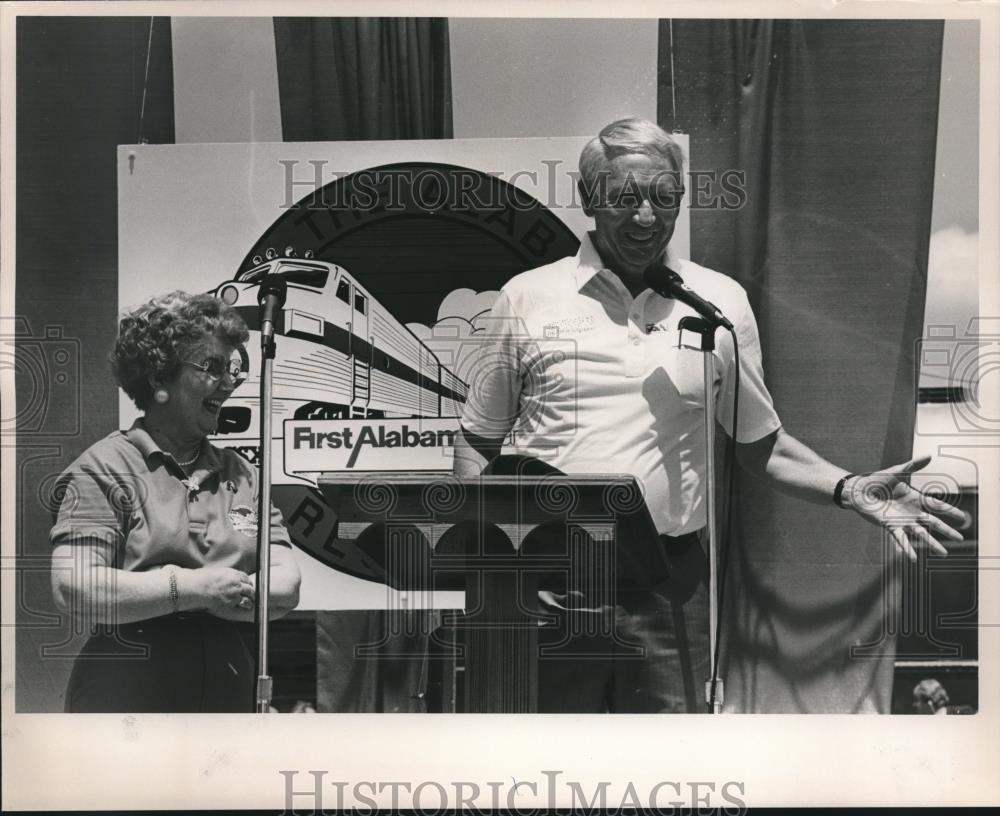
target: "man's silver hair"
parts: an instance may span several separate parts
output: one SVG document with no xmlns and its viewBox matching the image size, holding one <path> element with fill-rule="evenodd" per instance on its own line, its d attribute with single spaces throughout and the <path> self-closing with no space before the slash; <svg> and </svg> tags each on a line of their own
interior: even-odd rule
<svg viewBox="0 0 1000 816">
<path fill-rule="evenodd" d="M 588 190 L 594 190 L 599 173 L 607 170 L 612 160 L 622 155 L 639 154 L 666 159 L 679 177 L 683 170 L 683 155 L 680 145 L 664 130 L 654 122 L 636 117 L 630 117 L 615 121 L 604 127 L 582 150 L 579 163 L 579 169 L 582 182 Z"/>
</svg>

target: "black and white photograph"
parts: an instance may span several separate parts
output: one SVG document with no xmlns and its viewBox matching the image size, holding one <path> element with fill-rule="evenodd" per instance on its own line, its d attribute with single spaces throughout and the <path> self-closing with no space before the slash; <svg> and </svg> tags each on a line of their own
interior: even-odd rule
<svg viewBox="0 0 1000 816">
<path fill-rule="evenodd" d="M 739 813 L 754 805 L 998 805 L 997 705 L 1000 304 L 998 289 L 1000 12 L 982 4 L 639 3 L 626 12 L 606 3 L 0 3 L 2 504 L 3 801 L 8 810 L 235 809 L 626 809 L 649 814 L 704 807 Z"/>
</svg>

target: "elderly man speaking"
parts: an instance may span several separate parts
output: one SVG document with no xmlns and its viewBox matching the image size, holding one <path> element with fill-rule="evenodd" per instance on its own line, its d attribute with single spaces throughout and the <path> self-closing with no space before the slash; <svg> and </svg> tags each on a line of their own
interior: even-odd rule
<svg viewBox="0 0 1000 816">
<path fill-rule="evenodd" d="M 729 277 L 672 255 L 669 248 L 684 191 L 680 147 L 656 123 L 625 118 L 608 125 L 582 150 L 579 183 L 586 215 L 595 221 L 575 256 L 517 275 L 503 287 L 491 311 L 492 334 L 481 367 L 470 387 L 453 464 L 456 476 L 473 478 L 498 455 L 503 438 L 516 427 L 517 450 L 566 473 L 629 473 L 638 478 L 667 556 L 675 566 L 671 578 L 651 591 L 618 593 L 613 605 L 574 594 L 543 593 L 543 608 L 560 622 L 545 629 L 542 641 L 561 642 L 572 614 L 606 614 L 619 636 L 644 647 L 644 659 L 616 659 L 590 635 L 577 636 L 571 656 L 539 660 L 539 711 L 663 712 L 692 710 L 678 678 L 681 608 L 694 591 L 684 582 L 704 583 L 708 567 L 700 538 L 706 523 L 706 462 L 702 357 L 678 348 L 679 321 L 696 312 L 680 301 L 661 296 L 647 287 L 643 274 L 652 264 L 663 263 L 727 317 L 737 338 L 740 363 L 736 456 L 743 469 L 771 480 L 778 488 L 810 501 L 836 504 L 886 529 L 901 554 L 915 559 L 915 546 L 944 554 L 940 539 L 961 540 L 961 535 L 939 517 L 961 521 L 961 512 L 908 486 L 908 475 L 928 464 L 925 458 L 865 475 L 850 474 L 823 458 L 784 430 L 764 382 L 757 326 L 744 289 Z M 714 355 L 716 418 L 731 436 L 736 388 L 736 355 L 731 335 L 720 331 Z M 552 326 L 565 326 L 573 348 L 561 354 L 537 354 Z M 686 668 L 696 683 L 708 676 L 706 654 Z M 707 626 L 691 609 L 686 627 Z"/>
</svg>

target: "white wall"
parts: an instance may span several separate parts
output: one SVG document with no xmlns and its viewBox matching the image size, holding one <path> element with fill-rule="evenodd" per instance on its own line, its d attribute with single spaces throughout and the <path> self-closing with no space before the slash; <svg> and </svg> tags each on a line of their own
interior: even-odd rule
<svg viewBox="0 0 1000 816">
<path fill-rule="evenodd" d="M 656 120 L 658 21 L 654 19 L 636 20 L 594 19 L 508 19 L 450 18 L 449 27 L 452 67 L 454 137 L 575 136 L 596 134 L 604 124 L 629 114 Z"/>
<path fill-rule="evenodd" d="M 174 83 L 176 143 L 253 142 L 282 141 L 273 22 L 271 17 L 248 18 L 238 17 L 174 17 L 171 21 Z"/>
</svg>

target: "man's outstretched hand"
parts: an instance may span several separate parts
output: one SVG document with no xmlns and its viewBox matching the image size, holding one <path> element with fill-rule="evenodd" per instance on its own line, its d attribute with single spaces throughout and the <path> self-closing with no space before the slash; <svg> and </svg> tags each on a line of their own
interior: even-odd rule
<svg viewBox="0 0 1000 816">
<path fill-rule="evenodd" d="M 962 511 L 933 496 L 911 487 L 909 481 L 911 474 L 924 468 L 930 462 L 930 456 L 925 456 L 882 470 L 849 478 L 844 487 L 842 498 L 844 506 L 854 510 L 871 522 L 885 528 L 893 539 L 898 550 L 914 561 L 917 557 L 915 545 L 940 554 L 948 554 L 940 540 L 960 541 L 964 536 L 946 522 L 961 523 L 966 517 Z"/>
</svg>

